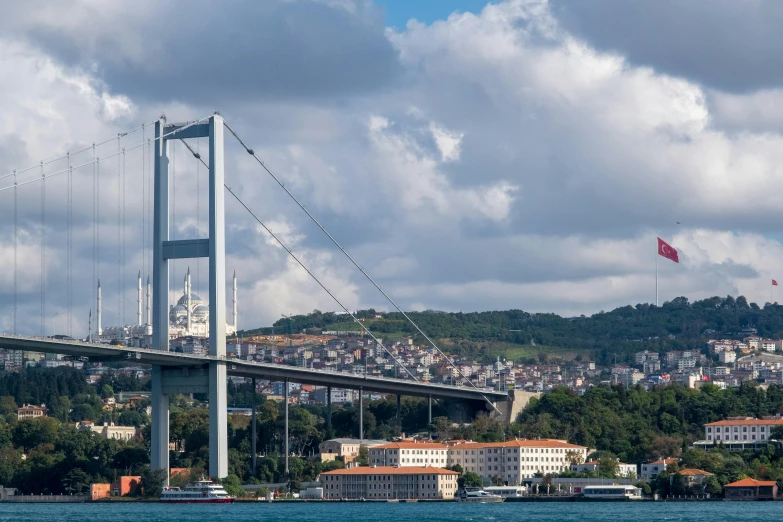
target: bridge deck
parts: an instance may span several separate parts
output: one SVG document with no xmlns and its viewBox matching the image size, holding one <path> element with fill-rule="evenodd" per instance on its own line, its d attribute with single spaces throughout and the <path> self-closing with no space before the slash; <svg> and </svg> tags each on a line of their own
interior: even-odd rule
<svg viewBox="0 0 783 522">
<path fill-rule="evenodd" d="M 485 397 L 493 402 L 508 400 L 508 394 L 494 390 L 438 384 L 431 384 L 409 380 L 375 377 L 330 371 L 316 370 L 269 363 L 246 361 L 233 358 L 221 358 L 210 356 L 193 355 L 148 349 L 115 346 L 74 341 L 6 335 L 0 335 L 0 348 L 47 353 L 55 353 L 78 357 L 107 358 L 120 360 L 124 359 L 135 363 L 171 367 L 201 367 L 213 361 L 224 361 L 227 365 L 227 371 L 229 375 L 277 380 L 287 378 L 293 382 L 353 389 L 362 389 L 369 391 L 415 396 L 425 396 L 483 401 Z"/>
</svg>

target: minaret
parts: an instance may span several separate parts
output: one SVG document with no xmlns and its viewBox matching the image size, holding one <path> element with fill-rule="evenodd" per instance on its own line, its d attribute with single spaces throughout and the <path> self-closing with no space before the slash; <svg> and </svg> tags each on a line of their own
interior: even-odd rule
<svg viewBox="0 0 783 522">
<path fill-rule="evenodd" d="M 102 316 L 102 295 L 100 279 L 98 279 L 97 294 L 97 309 L 96 328 L 96 332 L 99 337 L 99 341 L 102 334 L 102 326 L 101 322 Z"/>
<path fill-rule="evenodd" d="M 190 268 L 188 267 L 186 278 L 187 307 L 187 325 L 188 335 L 190 335 L 191 327 L 192 312 L 191 310 L 192 306 L 191 297 L 191 281 Z"/>
<path fill-rule="evenodd" d="M 147 323 L 151 327 L 152 322 L 151 319 L 151 285 L 149 275 L 147 279 L 146 301 Z"/>
<path fill-rule="evenodd" d="M 237 331 L 237 281 L 236 272 L 234 269 L 233 276 L 233 324 L 235 335 Z"/>
<path fill-rule="evenodd" d="M 137 290 L 137 326 L 142 326 L 142 281 L 140 269 L 138 273 Z"/>
</svg>

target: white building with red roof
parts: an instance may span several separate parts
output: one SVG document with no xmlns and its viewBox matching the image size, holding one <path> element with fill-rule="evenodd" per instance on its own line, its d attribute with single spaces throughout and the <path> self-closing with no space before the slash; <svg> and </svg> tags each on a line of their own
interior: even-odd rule
<svg viewBox="0 0 783 522">
<path fill-rule="evenodd" d="M 372 500 L 393 499 L 453 499 L 458 489 L 457 481 L 459 473 L 434 466 L 407 466 L 403 467 L 391 466 L 362 466 L 321 473 L 318 479 L 324 487 L 324 499 L 368 499 Z"/>
<path fill-rule="evenodd" d="M 505 483 L 511 485 L 521 484 L 523 479 L 533 477 L 536 473 L 547 474 L 555 474 L 569 469 L 573 458 L 584 461 L 588 451 L 587 447 L 571 444 L 562 440 L 551 439 L 517 440 L 493 443 L 464 442 L 448 446 L 448 466 L 460 465 L 464 471 L 471 471 L 488 480 L 499 478 Z"/>
<path fill-rule="evenodd" d="M 448 448 L 445 444 L 432 442 L 402 441 L 369 448 L 369 464 L 380 466 L 398 466 L 402 467 L 417 466 L 432 466 L 442 468 L 449 466 L 447 455 Z"/>
</svg>

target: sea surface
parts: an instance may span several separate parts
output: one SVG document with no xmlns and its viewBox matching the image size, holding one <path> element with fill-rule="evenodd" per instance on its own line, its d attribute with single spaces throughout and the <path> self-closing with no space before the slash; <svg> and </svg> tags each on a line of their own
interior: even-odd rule
<svg viewBox="0 0 783 522">
<path fill-rule="evenodd" d="M 151 503 L 52 504 L 0 504 L 0 521 L 27 522 L 79 522 L 90 521 L 113 522 L 224 522 L 252 521 L 275 522 L 428 522 L 525 522 L 538 521 L 611 522 L 638 521 L 643 522 L 725 520 L 741 520 L 745 522 L 768 522 L 781 519 L 781 502 L 714 502 L 584 503 L 561 502 L 480 504 L 440 503 L 241 503 L 230 505 L 163 505 Z"/>
</svg>

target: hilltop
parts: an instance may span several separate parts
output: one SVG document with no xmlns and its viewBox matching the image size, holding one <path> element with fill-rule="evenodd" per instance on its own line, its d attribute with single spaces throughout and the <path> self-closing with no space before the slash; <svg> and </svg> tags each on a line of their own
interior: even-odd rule
<svg viewBox="0 0 783 522">
<path fill-rule="evenodd" d="M 783 338 L 783 305 L 766 303 L 763 308 L 740 297 L 727 296 L 710 298 L 690 303 L 686 297 L 679 297 L 658 307 L 648 304 L 627 305 L 608 312 L 602 311 L 591 316 L 563 317 L 549 313 L 530 313 L 519 310 L 460 313 L 432 311 L 410 312 L 409 316 L 430 336 L 435 339 L 450 353 L 487 360 L 499 356 L 514 360 L 537 359 L 544 355 L 578 360 L 590 358 L 601 364 L 613 362 L 616 353 L 618 363 L 633 361 L 633 353 L 644 349 L 661 352 L 690 349 L 701 349 L 708 338 L 740 338 L 755 330 L 758 335 L 773 338 Z M 244 335 L 301 333 L 320 334 L 325 331 L 347 333 L 361 330 L 347 315 L 315 310 L 311 313 L 278 320 L 272 326 L 244 331 Z M 400 313 L 383 313 L 370 309 L 357 312 L 357 317 L 378 337 L 391 340 L 409 336 L 419 343 L 425 343 Z"/>
</svg>

